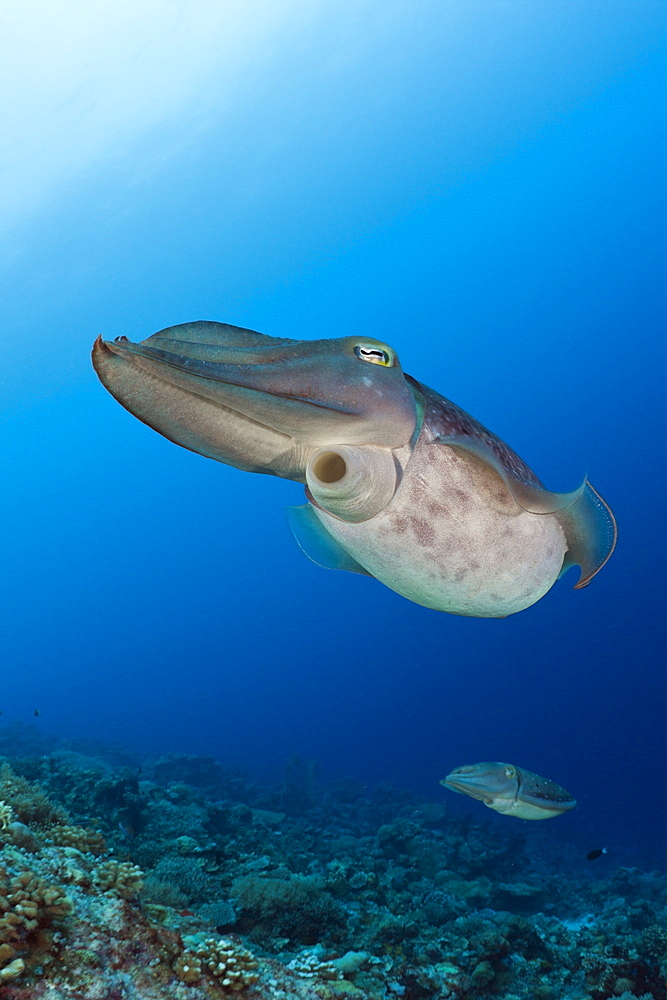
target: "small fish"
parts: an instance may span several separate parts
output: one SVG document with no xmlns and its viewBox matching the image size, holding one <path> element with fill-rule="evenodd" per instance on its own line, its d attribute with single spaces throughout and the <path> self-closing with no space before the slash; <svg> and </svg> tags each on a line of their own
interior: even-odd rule
<svg viewBox="0 0 667 1000">
<path fill-rule="evenodd" d="M 607 854 L 607 847 L 599 849 L 595 849 L 591 851 L 585 856 L 588 861 L 593 861 L 599 858 L 603 855 Z"/>
<path fill-rule="evenodd" d="M 514 765 L 497 762 L 484 762 L 457 768 L 440 781 L 443 786 L 481 801 L 488 807 L 500 813 L 530 820 L 540 820 L 559 815 L 575 807 L 577 803 L 568 792 L 554 782 Z"/>
<path fill-rule="evenodd" d="M 40 715 L 40 711 L 37 709 L 34 710 L 34 715 L 35 717 L 39 717 Z"/>
</svg>

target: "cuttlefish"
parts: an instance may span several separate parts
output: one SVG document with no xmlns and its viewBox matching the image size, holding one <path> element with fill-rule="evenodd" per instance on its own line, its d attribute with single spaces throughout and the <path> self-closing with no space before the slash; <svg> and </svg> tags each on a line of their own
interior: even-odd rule
<svg viewBox="0 0 667 1000">
<path fill-rule="evenodd" d="M 483 802 L 488 807 L 502 814 L 530 820 L 546 819 L 570 810 L 576 806 L 576 802 L 569 793 L 555 782 L 513 765 L 499 762 L 484 762 L 457 768 L 439 782 L 445 787 Z"/>
<path fill-rule="evenodd" d="M 478 617 L 505 617 L 537 602 L 565 570 L 574 565 L 581 569 L 576 588 L 584 587 L 607 561 L 615 545 L 616 529 L 612 512 L 587 480 L 571 493 L 550 493 L 516 453 L 461 408 L 403 371 L 394 349 L 379 340 L 359 336 L 309 341 L 278 338 L 215 322 L 201 321 L 167 328 L 136 344 L 123 337 L 110 341 L 96 340 L 92 362 L 102 383 L 121 404 L 142 421 L 182 447 L 246 471 L 270 474 L 304 483 L 307 503 L 289 510 L 289 521 L 300 547 L 318 565 L 370 575 L 415 603 L 446 612 Z"/>
</svg>

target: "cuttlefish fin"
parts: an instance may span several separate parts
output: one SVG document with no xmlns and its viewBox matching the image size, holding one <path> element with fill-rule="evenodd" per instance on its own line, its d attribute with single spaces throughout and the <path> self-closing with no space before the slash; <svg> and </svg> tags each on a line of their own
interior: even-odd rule
<svg viewBox="0 0 667 1000">
<path fill-rule="evenodd" d="M 580 497 L 565 510 L 558 512 L 557 517 L 567 539 L 568 548 L 560 575 L 574 565 L 580 566 L 581 574 L 573 589 L 580 589 L 586 586 L 597 572 L 604 566 L 615 548 L 617 537 L 617 526 L 613 514 L 605 502 L 586 479 Z"/>
<path fill-rule="evenodd" d="M 319 520 L 310 504 L 286 507 L 288 521 L 297 543 L 305 555 L 314 563 L 324 568 L 345 570 L 351 572 L 371 576 L 357 561 L 353 559 L 337 541 L 329 533 Z"/>
<path fill-rule="evenodd" d="M 505 467 L 494 450 L 483 441 L 463 436 L 437 436 L 433 443 L 444 444 L 467 453 L 488 466 L 501 478 L 517 505 L 528 513 L 539 515 L 555 515 L 565 534 L 568 548 L 560 575 L 572 566 L 579 565 L 581 573 L 575 589 L 583 588 L 605 564 L 614 550 L 617 534 L 616 522 L 608 506 L 585 478 L 578 489 L 568 493 L 557 493 L 546 490 L 538 481 L 528 482 Z"/>
</svg>

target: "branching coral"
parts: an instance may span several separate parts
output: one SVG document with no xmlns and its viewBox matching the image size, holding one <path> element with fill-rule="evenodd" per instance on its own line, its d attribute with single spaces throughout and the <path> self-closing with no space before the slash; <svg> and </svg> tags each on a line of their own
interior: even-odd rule
<svg viewBox="0 0 667 1000">
<path fill-rule="evenodd" d="M 93 875 L 93 882 L 99 890 L 109 895 L 114 895 L 127 900 L 135 899 L 141 890 L 143 882 L 143 873 L 139 867 L 129 862 L 121 862 L 114 860 L 110 860 L 99 865 Z"/>
<path fill-rule="evenodd" d="M 206 900 L 216 885 L 203 869 L 203 861 L 195 857 L 186 857 L 169 854 L 163 857 L 155 867 L 153 874 L 154 879 L 162 883 L 168 883 L 185 896 L 189 902 L 197 900 Z"/>
<path fill-rule="evenodd" d="M 204 968 L 202 963 L 198 956 L 192 951 L 187 950 L 178 956 L 173 966 L 173 970 L 177 977 L 183 982 L 189 985 L 197 983 L 201 979 L 204 974 Z"/>
<path fill-rule="evenodd" d="M 257 963 L 251 953 L 230 940 L 223 938 L 218 939 L 207 938 L 201 941 L 192 940 L 187 949 L 175 962 L 174 971 L 183 982 L 194 983 L 206 973 L 216 978 L 219 984 L 227 991 L 234 993 L 242 992 L 258 982 Z"/>
<path fill-rule="evenodd" d="M 663 961 L 667 960 L 667 928 L 653 924 L 646 928 L 640 936 L 638 943 L 638 950 L 640 955 Z"/>
<path fill-rule="evenodd" d="M 323 981 L 343 980 L 343 973 L 333 962 L 323 960 L 313 952 L 303 952 L 288 963 L 287 968 L 301 978 Z"/>
<path fill-rule="evenodd" d="M 50 926 L 53 921 L 71 912 L 71 902 L 60 887 L 48 883 L 45 879 L 27 869 L 14 876 L 4 867 L 0 867 L 0 942 L 11 943 L 22 940 L 25 936 L 41 927 Z"/>
<path fill-rule="evenodd" d="M 7 763 L 0 767 L 0 797 L 5 805 L 10 806 L 20 821 L 29 826 L 44 828 L 68 823 L 69 819 L 67 811 L 63 807 L 52 803 L 40 786 L 30 782 L 14 773 Z"/>
<path fill-rule="evenodd" d="M 0 865 L 0 983 L 15 979 L 23 973 L 26 967 L 25 959 L 31 952 L 37 956 L 50 948 L 52 937 L 49 931 L 53 923 L 67 916 L 72 910 L 71 901 L 58 886 L 53 885 L 29 869 L 11 871 Z"/>
<path fill-rule="evenodd" d="M 231 894 L 241 909 L 240 927 L 248 929 L 254 938 L 287 937 L 306 944 L 315 944 L 329 937 L 335 938 L 345 920 L 341 906 L 323 888 L 321 880 L 314 878 L 293 877 L 288 879 L 255 877 L 251 875 L 236 880 L 231 887 Z"/>
<path fill-rule="evenodd" d="M 21 975 L 25 968 L 25 962 L 21 957 L 17 957 L 14 949 L 9 943 L 4 943 L 0 945 L 0 984 L 4 983 L 16 978 Z"/>
<path fill-rule="evenodd" d="M 94 829 L 78 826 L 60 824 L 49 828 L 48 835 L 50 840 L 57 845 L 65 847 L 72 847 L 83 853 L 88 853 L 98 855 L 105 853 L 106 849 L 105 839 L 99 831 Z"/>
</svg>

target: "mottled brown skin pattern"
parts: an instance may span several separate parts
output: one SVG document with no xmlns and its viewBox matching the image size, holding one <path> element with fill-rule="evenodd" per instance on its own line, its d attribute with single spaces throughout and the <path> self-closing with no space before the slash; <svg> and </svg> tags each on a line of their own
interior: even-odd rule
<svg viewBox="0 0 667 1000">
<path fill-rule="evenodd" d="M 572 801 L 572 796 L 563 788 L 551 780 L 520 768 L 516 768 L 520 784 L 520 796 L 527 800 L 533 800 L 539 803 L 558 805 Z"/>
<path fill-rule="evenodd" d="M 541 481 L 524 461 L 498 437 L 465 411 L 438 393 L 408 376 L 408 381 L 420 390 L 424 398 L 428 415 L 429 428 L 434 438 L 469 438 L 472 442 L 481 441 L 492 451 L 504 469 L 518 481 L 532 486 L 543 487 Z"/>
<path fill-rule="evenodd" d="M 437 441 L 440 437 L 484 435 L 486 441 L 508 472 L 536 486 L 539 482 L 531 471 L 507 446 L 461 410 L 431 390 L 423 389 L 425 404 L 424 422 L 412 455 L 408 447 L 394 452 L 402 470 L 402 480 L 391 503 L 375 517 L 361 524 L 346 523 L 319 509 L 315 512 L 327 529 L 364 568 L 392 589 L 425 606 L 453 613 L 486 617 L 505 617 L 534 603 L 548 591 L 559 575 L 566 549 L 565 535 L 554 516 L 530 514 L 518 506 L 497 471 L 475 456 Z"/>
</svg>

